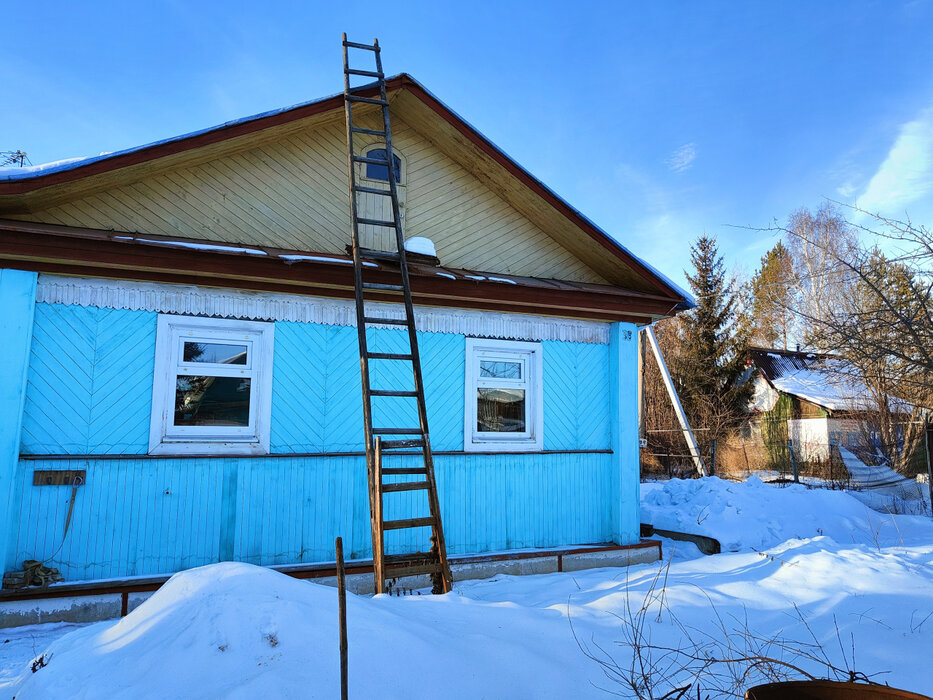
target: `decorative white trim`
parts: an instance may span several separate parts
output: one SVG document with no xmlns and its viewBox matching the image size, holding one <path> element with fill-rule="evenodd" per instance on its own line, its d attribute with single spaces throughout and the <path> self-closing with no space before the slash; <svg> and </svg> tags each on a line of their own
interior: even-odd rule
<svg viewBox="0 0 933 700">
<path fill-rule="evenodd" d="M 511 452 L 537 452 L 543 450 L 543 364 L 542 347 L 540 343 L 466 338 L 464 434 L 464 452 L 492 450 Z M 526 394 L 526 433 L 478 433 L 477 428 L 477 389 L 480 385 L 479 369 L 484 353 L 489 356 L 522 363 L 524 375 L 521 382 L 514 383 L 509 380 L 501 380 L 503 386 L 525 389 Z"/>
<path fill-rule="evenodd" d="M 249 292 L 205 287 L 71 277 L 41 274 L 38 281 L 37 302 L 108 308 L 155 311 L 165 313 L 249 320 L 288 321 L 344 326 L 357 325 L 354 301 L 263 292 Z M 416 323 L 418 330 L 425 332 L 451 333 L 479 337 L 536 341 L 547 340 L 601 344 L 609 344 L 609 324 L 541 316 L 461 309 L 416 306 Z M 367 304 L 367 314 L 374 317 L 396 318 L 401 312 L 401 305 L 386 303 Z"/>
</svg>

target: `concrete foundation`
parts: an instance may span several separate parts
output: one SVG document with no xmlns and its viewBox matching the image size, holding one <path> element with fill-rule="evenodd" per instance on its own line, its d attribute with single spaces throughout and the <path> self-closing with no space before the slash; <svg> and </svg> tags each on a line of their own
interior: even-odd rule
<svg viewBox="0 0 933 700">
<path fill-rule="evenodd" d="M 661 556 L 660 542 L 644 541 L 638 545 L 627 547 L 599 547 L 556 550 L 540 550 L 460 557 L 450 560 L 454 581 L 484 579 L 499 575 L 535 575 L 607 567 L 623 567 L 657 561 Z M 11 593 L 0 594 L 0 628 L 51 622 L 92 622 L 119 617 L 122 611 L 124 594 L 126 597 L 126 611 L 130 612 L 146 600 L 163 581 L 152 583 L 152 591 L 120 592 L 120 581 L 111 581 L 106 593 L 82 593 L 76 590 L 74 595 L 68 595 L 69 584 L 53 585 L 55 597 L 42 597 L 42 591 L 27 591 L 33 598 L 25 600 L 2 600 Z M 371 595 L 375 589 L 371 566 L 350 563 L 346 577 L 347 590 L 359 595 Z M 278 567 L 283 573 L 324 585 L 337 586 L 333 565 L 315 568 L 301 567 Z M 391 592 L 403 593 L 431 587 L 430 577 L 426 575 L 395 581 L 390 588 Z"/>
</svg>

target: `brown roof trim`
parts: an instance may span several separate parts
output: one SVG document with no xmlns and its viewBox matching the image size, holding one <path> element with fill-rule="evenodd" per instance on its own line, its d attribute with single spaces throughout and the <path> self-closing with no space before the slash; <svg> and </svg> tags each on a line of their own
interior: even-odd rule
<svg viewBox="0 0 933 700">
<path fill-rule="evenodd" d="M 252 133 L 343 107 L 343 95 L 339 94 L 290 108 L 227 124 L 131 150 L 75 167 L 22 179 L 0 182 L 0 195 L 23 194 L 46 187 L 100 174 Z M 546 186 L 445 105 L 412 77 L 403 73 L 386 80 L 387 91 L 407 90 L 510 173 L 603 247 L 607 251 L 637 272 L 662 294 L 679 302 L 682 309 L 690 305 L 679 291 Z M 358 91 L 360 95 L 375 94 L 376 87 Z"/>
<path fill-rule="evenodd" d="M 0 220 L 0 266 L 63 274 L 213 286 L 353 299 L 353 268 L 342 255 L 318 254 L 334 262 L 319 260 L 293 262 L 278 256 L 317 254 L 229 244 L 145 236 L 136 234 L 15 221 Z M 607 286 L 491 274 L 508 282 L 467 280 L 466 275 L 486 276 L 480 272 L 411 265 L 413 298 L 419 304 L 616 321 L 644 322 L 674 313 L 675 304 L 669 299 Z M 366 272 L 371 282 L 396 282 L 396 271 L 380 263 Z M 201 249 L 205 246 L 227 246 L 265 251 L 266 255 Z M 398 301 L 397 294 L 373 294 L 373 300 Z M 195 245 L 199 248 L 179 247 L 171 243 Z M 454 274 L 455 280 L 436 273 Z"/>
</svg>

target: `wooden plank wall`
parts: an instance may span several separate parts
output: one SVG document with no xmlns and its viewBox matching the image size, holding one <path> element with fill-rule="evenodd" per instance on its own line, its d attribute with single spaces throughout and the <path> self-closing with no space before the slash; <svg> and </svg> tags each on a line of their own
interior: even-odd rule
<svg viewBox="0 0 933 700">
<path fill-rule="evenodd" d="M 68 225 L 334 253 L 342 253 L 349 240 L 345 138 L 342 123 L 334 122 L 279 136 L 275 139 L 195 166 L 179 167 L 138 181 L 15 218 Z M 606 281 L 400 118 L 393 118 L 393 143 L 404 159 L 404 216 L 406 236 L 426 236 L 435 241 L 440 259 L 447 266 L 528 276 L 587 282 Z M 390 247 L 384 234 L 381 240 L 371 235 L 373 246 Z M 379 126 L 373 116 L 364 125 Z"/>
<path fill-rule="evenodd" d="M 364 458 L 360 457 L 314 457 L 151 460 L 129 457 L 116 460 L 20 460 L 9 566 L 27 559 L 42 559 L 53 554 L 61 543 L 72 488 L 63 486 L 32 487 L 32 469 L 87 468 L 88 483 L 78 489 L 70 531 L 52 562 L 69 581 L 167 573 L 231 558 L 261 565 L 332 561 L 334 536 L 343 536 L 348 557 L 367 558 L 371 556 Z M 436 457 L 438 485 L 449 552 L 453 554 L 603 542 L 611 539 L 609 454 L 562 455 L 453 455 Z M 390 553 L 426 547 L 427 534 L 410 531 L 387 541 Z M 392 517 L 417 513 L 416 495 L 393 494 L 399 501 L 387 504 Z"/>
<path fill-rule="evenodd" d="M 18 462 L 8 567 L 27 558 L 49 557 L 61 542 L 71 488 L 31 485 L 34 469 L 87 469 L 87 484 L 78 489 L 71 529 L 55 564 L 69 580 L 163 573 L 231 558 L 258 564 L 307 563 L 332 560 L 333 537 L 342 536 L 352 557 L 368 558 L 370 543 L 364 458 L 357 456 L 146 459 L 156 318 L 154 313 L 37 303 L 23 431 L 23 451 L 36 455 L 69 453 L 74 459 L 23 459 Z M 449 550 L 453 554 L 610 541 L 613 534 L 613 455 L 593 452 L 580 454 L 438 455 L 438 483 Z M 280 454 L 354 451 L 363 449 L 356 333 L 353 328 L 278 321 L 274 356 L 272 451 Z M 609 448 L 609 345 L 544 342 L 545 447 L 552 450 L 605 450 Z M 437 451 L 462 451 L 465 337 L 457 334 L 423 333 L 420 338 L 433 443 Z M 393 494 L 387 517 L 420 516 L 422 492 Z M 373 329 L 370 340 L 375 351 L 390 352 L 401 348 L 403 330 Z M 391 552 L 426 546 L 427 533 L 393 533 L 387 543 Z M 390 426 L 406 426 L 415 418 L 393 409 L 377 409 L 378 420 Z M 403 388 L 410 380 L 399 372 L 376 368 L 377 380 L 392 388 Z M 81 457 L 94 453 L 126 455 L 116 460 Z M 114 333 L 127 339 L 114 351 Z"/>
</svg>

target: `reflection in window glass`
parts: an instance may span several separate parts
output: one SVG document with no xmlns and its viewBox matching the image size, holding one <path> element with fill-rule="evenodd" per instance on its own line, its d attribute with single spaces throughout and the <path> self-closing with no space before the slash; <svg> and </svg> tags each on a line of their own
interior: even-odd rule
<svg viewBox="0 0 933 700">
<path fill-rule="evenodd" d="M 366 152 L 366 157 L 385 161 L 386 165 L 375 164 L 371 163 L 366 163 L 366 177 L 370 179 L 388 181 L 387 152 L 384 148 L 377 148 Z M 393 154 L 393 167 L 396 184 L 401 182 L 401 161 L 399 157 Z"/>
<path fill-rule="evenodd" d="M 487 378 L 512 379 L 521 379 L 521 363 L 515 362 L 488 361 L 484 360 L 480 362 L 480 377 Z"/>
<path fill-rule="evenodd" d="M 521 389 L 477 388 L 477 431 L 498 433 L 509 432 L 525 432 L 525 390 Z"/>
<path fill-rule="evenodd" d="M 236 377 L 185 376 L 176 376 L 176 386 L 174 426 L 225 426 L 244 427 L 249 425 L 250 378 Z"/>
<path fill-rule="evenodd" d="M 193 342 L 185 342 L 183 352 L 183 362 L 195 362 L 240 365 L 247 365 L 247 346 L 230 344 Z"/>
</svg>

